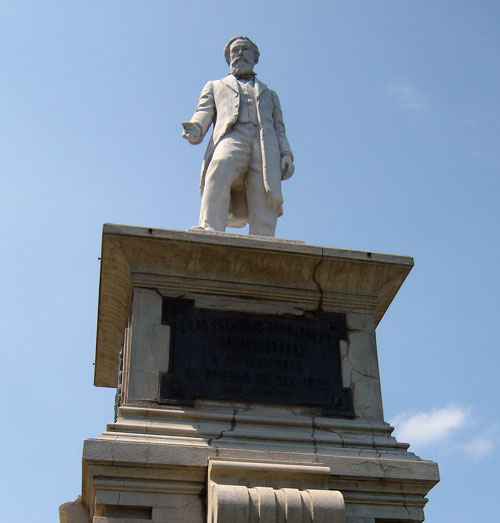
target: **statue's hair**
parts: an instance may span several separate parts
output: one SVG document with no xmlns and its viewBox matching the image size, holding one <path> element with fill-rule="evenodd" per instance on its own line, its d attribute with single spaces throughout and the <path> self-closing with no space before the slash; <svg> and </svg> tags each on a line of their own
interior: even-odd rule
<svg viewBox="0 0 500 523">
<path fill-rule="evenodd" d="M 224 54 L 227 64 L 230 65 L 230 48 L 232 44 L 237 40 L 244 40 L 248 41 L 251 45 L 253 49 L 254 55 L 254 64 L 257 64 L 260 54 L 259 50 L 257 46 L 249 37 L 240 35 L 234 37 L 229 40 L 224 49 Z"/>
</svg>

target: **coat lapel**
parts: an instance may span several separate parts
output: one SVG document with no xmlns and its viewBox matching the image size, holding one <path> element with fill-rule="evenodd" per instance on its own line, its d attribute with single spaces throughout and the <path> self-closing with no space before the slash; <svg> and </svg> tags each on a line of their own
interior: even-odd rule
<svg viewBox="0 0 500 523">
<path fill-rule="evenodd" d="M 259 98 L 263 92 L 267 89 L 267 85 L 257 79 L 255 79 L 255 87 L 256 97 Z"/>
<path fill-rule="evenodd" d="M 231 74 L 229 74 L 221 80 L 225 85 L 229 87 L 237 93 L 239 93 L 239 88 L 237 79 Z M 267 85 L 255 78 L 255 85 L 256 97 L 259 98 L 264 91 L 267 90 Z"/>
<path fill-rule="evenodd" d="M 237 93 L 239 93 L 239 89 L 237 79 L 231 74 L 230 74 L 225 77 L 222 80 L 223 83 L 232 89 Z"/>
</svg>

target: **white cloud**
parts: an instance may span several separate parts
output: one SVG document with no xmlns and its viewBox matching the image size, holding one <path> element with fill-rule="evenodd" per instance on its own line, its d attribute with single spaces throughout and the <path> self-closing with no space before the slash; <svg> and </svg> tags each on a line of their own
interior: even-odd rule
<svg viewBox="0 0 500 523">
<path fill-rule="evenodd" d="M 387 88 L 388 93 L 393 97 L 394 97 L 399 106 L 405 109 L 419 110 L 425 108 L 426 104 L 424 102 L 420 93 L 416 89 L 409 86 L 405 85 L 390 84 Z"/>
<path fill-rule="evenodd" d="M 400 413 L 389 422 L 395 427 L 395 437 L 401 442 L 407 442 L 417 447 L 435 443 L 446 442 L 446 448 L 450 450 L 459 451 L 466 454 L 475 461 L 479 461 L 489 455 L 500 442 L 499 430 L 500 424 L 496 424 L 481 432 L 465 443 L 457 443 L 446 441 L 453 432 L 468 425 L 472 429 L 475 424 L 471 415 L 472 408 L 454 405 L 426 412 L 410 413 Z"/>
<path fill-rule="evenodd" d="M 470 408 L 451 405 L 440 409 L 435 409 L 430 412 L 420 412 L 415 414 L 403 413 L 398 415 L 390 422 L 395 428 L 395 437 L 400 441 L 408 442 L 414 445 L 424 445 L 446 439 L 453 430 L 463 427 L 470 412 Z"/>
<path fill-rule="evenodd" d="M 497 443 L 497 438 L 496 434 L 498 430 L 498 425 L 495 425 L 481 434 L 471 439 L 468 443 L 462 444 L 458 444 L 457 447 L 462 450 L 476 461 L 480 460 L 492 452 Z"/>
</svg>

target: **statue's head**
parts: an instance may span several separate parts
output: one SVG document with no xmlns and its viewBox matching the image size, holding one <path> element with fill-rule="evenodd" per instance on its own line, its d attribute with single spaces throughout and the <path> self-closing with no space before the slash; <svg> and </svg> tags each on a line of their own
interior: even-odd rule
<svg viewBox="0 0 500 523">
<path fill-rule="evenodd" d="M 232 73 L 246 74 L 253 72 L 253 67 L 258 61 L 260 54 L 257 45 L 245 36 L 235 36 L 229 40 L 224 49 L 224 54 L 226 61 L 230 67 Z"/>
</svg>

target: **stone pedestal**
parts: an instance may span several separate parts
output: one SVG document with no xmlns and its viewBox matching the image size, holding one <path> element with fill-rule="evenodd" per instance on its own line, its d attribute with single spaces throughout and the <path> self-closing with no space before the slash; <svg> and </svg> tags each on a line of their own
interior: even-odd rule
<svg viewBox="0 0 500 523">
<path fill-rule="evenodd" d="M 98 438 L 85 440 L 83 456 L 83 485 L 81 501 L 61 506 L 61 521 L 102 523 L 147 522 L 323 522 L 370 523 L 422 522 L 426 494 L 439 479 L 437 464 L 415 456 L 391 436 L 393 428 L 384 421 L 374 330 L 414 263 L 409 257 L 318 247 L 292 241 L 218 233 L 212 234 L 105 225 L 103 235 L 95 375 L 95 386 L 117 387 L 117 417 Z"/>
</svg>

